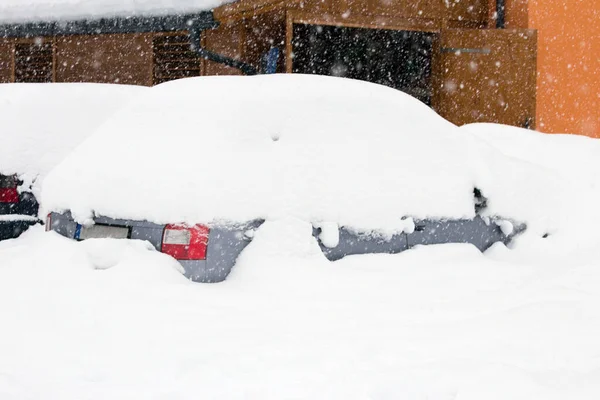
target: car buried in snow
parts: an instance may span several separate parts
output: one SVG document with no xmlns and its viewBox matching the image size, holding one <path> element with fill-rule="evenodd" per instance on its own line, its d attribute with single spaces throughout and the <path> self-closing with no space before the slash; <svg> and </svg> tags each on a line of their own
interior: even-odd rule
<svg viewBox="0 0 600 400">
<path fill-rule="evenodd" d="M 502 187 L 526 184 L 503 174 L 513 163 L 477 139 L 466 134 L 414 98 L 393 89 L 369 83 L 330 77 L 294 75 L 274 75 L 253 77 L 207 77 L 184 79 L 157 85 L 113 117 L 49 174 L 43 186 L 43 201 L 49 211 L 46 229 L 75 240 L 106 238 L 147 240 L 158 250 L 179 260 L 187 277 L 196 282 L 219 282 L 225 279 L 262 224 L 283 217 L 298 218 L 313 226 L 312 234 L 327 258 L 334 261 L 349 255 L 371 253 L 398 253 L 418 245 L 446 243 L 471 243 L 483 252 L 496 242 L 509 243 L 525 226 L 515 222 L 524 214 L 509 215 L 517 199 Z M 496 198 L 485 198 L 488 191 Z"/>
<path fill-rule="evenodd" d="M 41 184 L 48 171 L 57 164 L 75 147 L 81 142 L 99 125 L 131 97 L 146 88 L 120 85 L 54 83 L 50 84 L 31 84 L 0 84 L 0 116 L 3 126 L 0 130 L 0 240 L 15 238 L 31 226 L 41 222 L 38 216 L 39 205 L 38 198 Z"/>
<path fill-rule="evenodd" d="M 34 195 L 29 191 L 20 191 L 19 189 L 23 182 L 18 179 L 17 175 L 4 175 L 0 174 L 0 240 L 3 240 L 17 237 L 31 226 L 39 222 L 37 215 L 39 207 Z"/>
</svg>

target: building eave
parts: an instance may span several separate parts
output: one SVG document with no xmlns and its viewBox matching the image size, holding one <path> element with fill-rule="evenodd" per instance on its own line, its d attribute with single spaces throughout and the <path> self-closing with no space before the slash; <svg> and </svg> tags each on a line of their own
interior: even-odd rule
<svg viewBox="0 0 600 400">
<path fill-rule="evenodd" d="M 203 12 L 176 15 L 154 16 L 142 16 L 120 17 L 68 21 L 47 21 L 6 24 L 0 24 L 0 37 L 9 38 L 41 37 L 67 35 L 84 35 L 130 33 L 139 33 L 181 31 L 187 30 L 193 25 L 207 30 L 215 27 L 219 24 L 214 20 L 212 11 L 201 11 Z"/>
</svg>

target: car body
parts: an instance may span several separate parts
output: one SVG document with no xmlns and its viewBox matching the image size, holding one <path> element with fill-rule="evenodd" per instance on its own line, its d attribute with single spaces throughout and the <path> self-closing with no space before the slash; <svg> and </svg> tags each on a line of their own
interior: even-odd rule
<svg viewBox="0 0 600 400">
<path fill-rule="evenodd" d="M 194 281 L 211 283 L 223 281 L 231 271 L 239 254 L 248 245 L 252 238 L 253 231 L 259 227 L 263 221 L 258 220 L 237 224 L 214 224 L 210 226 L 202 225 L 187 226 L 183 224 L 158 224 L 146 221 L 127 220 L 102 217 L 95 217 L 94 224 L 86 227 L 74 221 L 70 213 L 58 213 L 54 212 L 47 215 L 46 229 L 54 231 L 66 237 L 78 240 L 83 240 L 93 238 L 108 238 L 144 240 L 150 242 L 157 250 L 170 255 L 177 259 L 184 269 L 185 276 Z"/>
<path fill-rule="evenodd" d="M 495 243 L 508 243 L 525 228 L 525 222 L 510 212 L 516 197 L 494 185 L 512 185 L 519 191 L 526 181 L 503 175 L 508 160 L 466 135 L 414 98 L 392 89 L 368 83 L 329 77 L 290 75 L 274 75 L 254 77 L 205 77 L 179 80 L 155 86 L 140 103 L 131 104 L 110 120 L 51 172 L 44 183 L 43 198 L 49 209 L 47 228 L 71 239 L 110 238 L 148 240 L 157 250 L 177 258 L 191 281 L 216 283 L 225 279 L 262 224 L 278 218 L 295 217 L 313 225 L 312 234 L 324 254 L 331 262 L 350 255 L 373 253 L 398 253 L 419 245 L 447 243 L 471 243 L 483 252 Z M 487 169 L 488 158 L 503 168 Z M 486 198 L 487 192 L 495 194 L 491 202 Z"/>
<path fill-rule="evenodd" d="M 157 251 L 173 256 L 182 266 L 186 277 L 195 282 L 211 283 L 224 281 L 234 266 L 239 255 L 252 240 L 255 232 L 265 222 L 259 219 L 233 224 L 199 224 L 191 226 L 186 224 L 158 224 L 147 221 L 117 219 L 99 216 L 95 217 L 93 223 L 85 227 L 74 220 L 70 212 L 60 213 L 48 213 L 46 228 L 68 238 L 79 240 L 102 238 L 145 240 L 151 243 Z M 526 226 L 520 225 L 507 232 L 500 222 L 508 222 L 486 219 L 479 216 L 472 219 L 450 220 L 415 220 L 413 229 L 387 237 L 383 237 L 373 232 L 359 232 L 347 227 L 335 227 L 337 239 L 334 246 L 329 245 L 322 237 L 322 227 L 313 227 L 313 235 L 324 255 L 332 262 L 351 255 L 381 253 L 396 254 L 419 245 L 454 243 L 470 243 L 483 252 L 495 243 L 509 244 L 512 238 L 524 230 Z"/>
<path fill-rule="evenodd" d="M 22 183 L 16 175 L 4 175 L 0 174 L 0 240 L 8 239 L 17 237 L 31 226 L 39 222 L 37 217 L 39 206 L 34 195 L 29 191 L 20 191 L 19 188 Z"/>
</svg>

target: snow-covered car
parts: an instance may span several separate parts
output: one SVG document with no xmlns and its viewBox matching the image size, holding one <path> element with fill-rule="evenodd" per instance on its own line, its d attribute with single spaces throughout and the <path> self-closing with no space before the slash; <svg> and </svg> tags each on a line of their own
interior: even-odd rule
<svg viewBox="0 0 600 400">
<path fill-rule="evenodd" d="M 18 237 L 18 236 L 32 225 L 38 222 L 37 218 L 39 206 L 33 194 L 28 191 L 18 191 L 23 182 L 18 179 L 17 175 L 4 175 L 0 174 L 0 240 Z"/>
<path fill-rule="evenodd" d="M 448 242 L 471 243 L 483 251 L 496 242 L 509 242 L 525 225 L 512 223 L 532 214 L 515 205 L 527 198 L 527 185 L 509 174 L 514 164 L 492 148 L 435 114 L 430 108 L 402 92 L 374 84 L 340 78 L 293 75 L 249 77 L 205 77 L 180 80 L 155 86 L 115 115 L 50 173 L 43 187 L 43 200 L 49 212 L 47 228 L 73 239 L 115 238 L 148 240 L 155 248 L 179 260 L 190 280 L 205 282 L 223 281 L 263 221 L 294 217 L 308 224 L 307 235 L 313 235 L 328 259 L 335 260 L 354 253 L 396 253 L 417 245 Z M 516 199 L 515 191 L 525 198 Z"/>
<path fill-rule="evenodd" d="M 88 136 L 98 126 L 133 96 L 147 88 L 121 85 L 81 84 L 4 84 L 0 85 L 0 158 L 0 240 L 17 237 L 30 226 L 38 222 L 38 201 L 40 186 L 47 172 Z"/>
</svg>

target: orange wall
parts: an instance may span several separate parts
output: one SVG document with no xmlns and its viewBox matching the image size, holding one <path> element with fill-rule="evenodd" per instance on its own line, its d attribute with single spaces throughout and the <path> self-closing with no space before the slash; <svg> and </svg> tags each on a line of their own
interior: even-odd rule
<svg viewBox="0 0 600 400">
<path fill-rule="evenodd" d="M 529 27 L 538 30 L 537 129 L 544 132 L 555 133 L 575 133 L 589 136 L 600 137 L 600 0 L 562 0 L 558 1 L 540 0 L 529 0 L 528 15 Z"/>
</svg>

